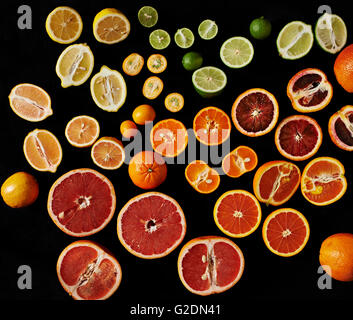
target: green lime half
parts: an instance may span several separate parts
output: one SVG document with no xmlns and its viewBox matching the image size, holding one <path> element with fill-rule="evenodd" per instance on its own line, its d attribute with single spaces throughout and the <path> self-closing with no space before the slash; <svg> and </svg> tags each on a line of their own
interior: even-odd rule
<svg viewBox="0 0 353 320">
<path fill-rule="evenodd" d="M 161 29 L 157 29 L 157 30 L 152 31 L 149 37 L 149 41 L 152 47 L 157 50 L 161 50 L 167 48 L 169 45 L 171 40 L 170 39 L 169 33 L 166 31 Z"/>
<path fill-rule="evenodd" d="M 184 68 L 189 71 L 192 71 L 197 69 L 200 68 L 203 62 L 203 58 L 200 53 L 192 51 L 185 54 L 182 59 L 182 63 Z"/>
<path fill-rule="evenodd" d="M 227 83 L 227 78 L 225 73 L 220 69 L 212 66 L 203 67 L 198 69 L 193 73 L 192 78 L 192 82 L 196 91 L 203 97 L 208 98 L 213 97 L 218 95 L 222 92 L 225 87 Z"/>
<path fill-rule="evenodd" d="M 243 37 L 232 37 L 224 42 L 220 50 L 220 56 L 223 63 L 229 67 L 234 68 L 241 68 L 247 65 L 253 60 L 254 50 L 253 46 L 249 40 Z"/>
<path fill-rule="evenodd" d="M 217 34 L 218 32 L 218 28 L 217 24 L 213 21 L 209 19 L 205 19 L 207 20 L 202 21 L 199 26 L 198 28 L 198 32 L 201 38 L 205 40 L 210 40 L 214 38 Z"/>
<path fill-rule="evenodd" d="M 181 48 L 188 48 L 192 46 L 194 42 L 194 35 L 192 31 L 190 29 L 186 28 L 180 28 L 182 29 L 178 29 L 174 36 L 174 40 L 177 45 Z"/>
<path fill-rule="evenodd" d="M 142 26 L 147 27 L 152 27 L 157 23 L 158 19 L 158 14 L 157 10 L 150 6 L 143 6 L 138 12 L 138 19 Z"/>
<path fill-rule="evenodd" d="M 314 38 L 311 25 L 306 24 L 300 21 L 293 21 L 284 26 L 280 32 L 277 38 L 276 42 L 278 51 L 281 57 L 285 59 L 293 60 L 298 59 L 304 56 L 311 50 L 313 43 Z"/>
<path fill-rule="evenodd" d="M 253 38 L 260 40 L 266 39 L 271 33 L 272 27 L 271 22 L 263 17 L 261 17 L 253 20 L 250 25 L 250 34 L 251 34 Z"/>
<path fill-rule="evenodd" d="M 315 31 L 315 37 L 320 47 L 324 50 L 330 53 L 334 54 L 338 52 L 345 46 L 347 39 L 347 31 L 346 26 L 343 20 L 338 16 L 333 14 L 325 13 L 318 19 L 316 24 Z"/>
</svg>

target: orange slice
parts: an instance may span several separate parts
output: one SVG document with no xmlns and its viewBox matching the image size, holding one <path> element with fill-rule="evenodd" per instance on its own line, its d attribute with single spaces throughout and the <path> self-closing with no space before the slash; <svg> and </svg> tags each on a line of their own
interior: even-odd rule
<svg viewBox="0 0 353 320">
<path fill-rule="evenodd" d="M 135 76 L 140 73 L 140 72 L 142 69 L 144 64 L 144 60 L 142 56 L 137 53 L 132 53 L 124 59 L 122 66 L 123 71 L 128 75 L 131 76 Z"/>
<path fill-rule="evenodd" d="M 147 61 L 147 66 L 150 72 L 155 73 L 155 74 L 162 73 L 167 67 L 167 61 L 165 57 L 163 55 L 159 54 L 153 54 L 151 55 L 150 55 Z"/>
<path fill-rule="evenodd" d="M 23 119 L 33 122 L 37 122 L 43 120 L 54 113 L 51 108 L 51 101 L 50 97 L 46 91 L 39 87 L 35 85 L 27 83 L 23 83 L 15 86 L 11 91 L 9 97 L 10 106 L 17 115 Z"/>
<path fill-rule="evenodd" d="M 101 168 L 110 170 L 114 170 L 120 168 L 123 163 L 125 159 L 125 151 L 122 143 L 117 139 L 113 137 L 102 137 L 97 141 L 93 144 L 91 151 L 91 156 L 94 163 Z"/>
<path fill-rule="evenodd" d="M 164 102 L 166 109 L 172 112 L 177 112 L 181 110 L 183 108 L 184 104 L 184 97 L 179 93 L 174 92 L 176 93 L 171 93 L 167 95 Z"/>
<path fill-rule="evenodd" d="M 193 188 L 197 191 L 201 193 L 206 194 L 210 193 L 216 190 L 220 183 L 220 177 L 217 171 L 208 166 L 208 164 L 201 160 L 195 160 L 188 164 L 185 170 L 185 175 L 186 179 Z"/>
<path fill-rule="evenodd" d="M 25 156 L 30 165 L 35 169 L 39 171 L 43 171 L 56 172 L 57 168 L 62 160 L 62 149 L 60 144 L 58 140 L 55 135 L 50 132 L 46 130 L 40 129 L 35 129 L 28 134 L 25 138 L 23 148 Z"/>
<path fill-rule="evenodd" d="M 144 82 L 143 89 L 142 91 L 144 96 L 148 99 L 152 100 L 157 98 L 160 94 L 162 91 L 164 86 L 163 82 L 159 77 L 153 76 L 151 77 L 150 77 Z"/>
<path fill-rule="evenodd" d="M 345 169 L 342 163 L 335 158 L 327 157 L 318 157 L 309 162 L 304 169 L 301 180 L 301 191 L 305 199 L 311 203 L 318 206 L 323 206 L 328 205 L 340 199 L 345 194 L 347 187 L 347 182 L 345 176 Z"/>
</svg>

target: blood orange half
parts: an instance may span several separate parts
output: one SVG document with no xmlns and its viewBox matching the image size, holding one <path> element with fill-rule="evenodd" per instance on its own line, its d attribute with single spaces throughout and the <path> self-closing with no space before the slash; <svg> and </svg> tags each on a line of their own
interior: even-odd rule
<svg viewBox="0 0 353 320">
<path fill-rule="evenodd" d="M 120 284 L 122 276 L 122 272 L 119 262 L 107 250 L 97 243 L 86 240 L 80 240 L 72 243 L 65 248 L 61 253 L 57 262 L 57 273 L 59 281 L 65 290 L 76 300 L 104 300 L 110 297 L 116 291 Z"/>
<path fill-rule="evenodd" d="M 119 213 L 117 223 L 117 231 L 119 239 L 123 246 L 131 253 L 139 258 L 150 259 L 160 258 L 165 256 L 174 250 L 181 242 L 185 236 L 186 228 L 186 223 L 183 211 L 177 201 L 169 196 L 158 192 L 149 192 L 139 195 L 133 198 L 126 203 Z"/>
<path fill-rule="evenodd" d="M 178 271 L 182 284 L 192 293 L 204 296 L 216 293 L 220 293 L 229 289 L 237 283 L 243 274 L 244 266 L 244 257 L 240 248 L 233 242 L 227 238 L 215 236 L 206 236 L 193 239 L 186 243 L 181 250 L 178 259 Z"/>
<path fill-rule="evenodd" d="M 66 173 L 54 182 L 49 192 L 47 205 L 49 214 L 56 225 L 64 232 L 72 236 L 81 237 L 91 235 L 103 229 L 109 222 L 112 218 L 115 211 L 116 203 L 115 191 L 113 185 L 105 176 L 94 170 L 82 168 L 70 171 Z"/>
<path fill-rule="evenodd" d="M 281 121 L 276 130 L 275 135 L 275 143 L 278 150 L 283 156 L 291 160 L 298 161 L 306 160 L 314 155 L 320 147 L 322 142 L 322 130 L 318 123 L 311 117 L 304 115 L 294 115 L 288 117 Z"/>
</svg>

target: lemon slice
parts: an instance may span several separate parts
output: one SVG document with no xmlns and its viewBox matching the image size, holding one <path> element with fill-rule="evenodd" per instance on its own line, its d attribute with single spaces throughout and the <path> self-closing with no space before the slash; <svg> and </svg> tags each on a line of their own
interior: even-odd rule
<svg viewBox="0 0 353 320">
<path fill-rule="evenodd" d="M 90 89 L 92 97 L 97 106 L 102 109 L 109 112 L 116 112 L 124 103 L 126 99 L 127 91 L 126 84 L 124 79 L 120 72 L 111 69 L 106 66 L 102 66 L 99 72 L 92 77 L 90 85 Z"/>
<path fill-rule="evenodd" d="M 69 46 L 62 52 L 57 61 L 56 68 L 56 72 L 58 76 L 61 80 L 61 85 L 65 88 L 71 86 L 77 86 L 82 84 L 88 79 L 92 72 L 94 64 L 94 58 L 93 54 L 88 45 L 84 44 L 75 44 Z"/>
</svg>

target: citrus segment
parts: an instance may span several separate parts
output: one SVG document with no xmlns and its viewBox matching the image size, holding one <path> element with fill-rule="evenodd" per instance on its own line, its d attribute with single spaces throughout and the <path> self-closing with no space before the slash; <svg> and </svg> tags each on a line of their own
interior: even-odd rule
<svg viewBox="0 0 353 320">
<path fill-rule="evenodd" d="M 184 104 L 184 97 L 179 93 L 174 92 L 176 93 L 171 93 L 167 95 L 164 102 L 166 109 L 172 112 L 177 112 L 181 110 L 183 108 Z"/>
<path fill-rule="evenodd" d="M 338 55 L 335 61 L 334 66 L 334 70 L 335 76 L 337 81 L 344 90 L 350 93 L 353 93 L 353 44 L 350 44 L 341 51 Z"/>
<path fill-rule="evenodd" d="M 91 151 L 91 156 L 94 163 L 98 166 L 103 169 L 114 170 L 120 168 L 124 162 L 125 158 L 125 153 L 123 145 L 119 140 L 113 137 L 102 137 L 97 141 L 93 144 Z"/>
<path fill-rule="evenodd" d="M 170 43 L 170 36 L 168 32 L 162 29 L 156 29 L 150 33 L 149 40 L 150 45 L 155 49 L 158 50 L 162 50 L 168 47 Z"/>
<path fill-rule="evenodd" d="M 218 27 L 215 21 L 208 19 L 206 19 L 201 22 L 198 28 L 198 33 L 201 38 L 205 40 L 210 40 L 217 36 L 218 31 Z"/>
<path fill-rule="evenodd" d="M 188 28 L 184 28 L 186 27 L 179 29 L 178 29 L 174 36 L 174 40 L 177 45 L 181 48 L 185 48 L 184 49 L 188 48 L 192 46 L 194 42 L 194 35 L 192 31 Z"/>
<path fill-rule="evenodd" d="M 135 76 L 140 73 L 142 69 L 144 64 L 144 60 L 142 56 L 140 54 L 136 53 L 132 53 L 124 59 L 122 66 L 123 71 L 128 75 L 131 76 Z"/>
<path fill-rule="evenodd" d="M 250 41 L 243 37 L 232 37 L 224 42 L 220 50 L 220 56 L 223 63 L 227 66 L 231 68 L 240 68 L 244 67 L 249 64 L 252 60 L 254 55 L 254 49 Z"/>
<path fill-rule="evenodd" d="M 198 69 L 193 72 L 192 79 L 193 85 L 196 91 L 203 97 L 208 98 L 213 97 L 218 95 L 222 92 L 225 87 L 227 83 L 227 78 L 225 73 L 221 69 L 214 67 L 210 66 L 206 66 Z"/>
<path fill-rule="evenodd" d="M 150 72 L 155 73 L 155 74 L 162 73 L 167 67 L 167 60 L 164 55 L 158 54 L 154 54 L 150 55 L 147 61 L 147 66 Z"/>
<path fill-rule="evenodd" d="M 157 98 L 160 94 L 162 91 L 164 86 L 163 82 L 160 78 L 156 76 L 152 76 L 152 77 L 147 78 L 145 82 L 144 81 L 143 89 L 142 91 L 144 96 L 148 99 L 152 100 Z"/>
<path fill-rule="evenodd" d="M 150 6 L 143 6 L 138 12 L 138 19 L 142 26 L 149 28 L 154 26 L 157 23 L 158 19 L 158 13 L 156 9 Z"/>
</svg>

